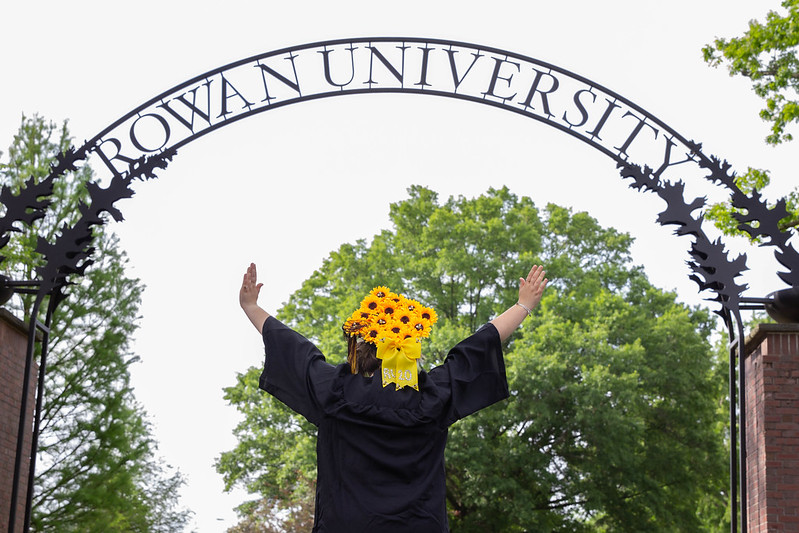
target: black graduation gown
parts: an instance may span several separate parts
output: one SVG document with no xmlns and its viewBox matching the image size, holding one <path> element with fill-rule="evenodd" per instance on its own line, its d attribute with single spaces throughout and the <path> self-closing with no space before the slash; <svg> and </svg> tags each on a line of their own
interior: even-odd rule
<svg viewBox="0 0 799 533">
<path fill-rule="evenodd" d="M 508 397 L 508 387 L 498 331 L 490 322 L 452 349 L 443 364 L 427 372 L 419 371 L 419 391 L 406 387 L 396 392 L 394 384 L 383 387 L 379 371 L 371 378 L 351 374 L 348 364 L 331 365 L 310 341 L 270 316 L 264 324 L 263 333 L 266 355 L 259 386 L 317 426 L 317 489 L 314 533 L 393 532 L 434 533 L 448 532 L 445 497 L 444 453 L 448 426 L 471 413 Z"/>
</svg>

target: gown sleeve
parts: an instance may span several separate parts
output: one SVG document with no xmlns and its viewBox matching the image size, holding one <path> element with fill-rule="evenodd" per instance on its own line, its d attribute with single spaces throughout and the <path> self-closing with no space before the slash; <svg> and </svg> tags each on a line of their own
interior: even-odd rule
<svg viewBox="0 0 799 533">
<path fill-rule="evenodd" d="M 269 315 L 263 326 L 262 331 L 265 349 L 265 360 L 264 369 L 259 380 L 259 386 L 296 412 L 302 415 L 310 422 L 318 426 L 322 416 L 322 407 L 328 399 L 331 384 L 336 374 L 336 368 L 327 362 L 322 354 L 312 342 Z"/>
<path fill-rule="evenodd" d="M 444 421 L 448 426 L 458 420 L 508 397 L 509 393 L 504 361 L 499 334 L 493 324 L 487 323 L 473 335 L 462 341 L 451 350 L 442 365 L 432 369 L 429 373 L 430 378 L 440 387 L 449 388 L 450 404 Z"/>
</svg>

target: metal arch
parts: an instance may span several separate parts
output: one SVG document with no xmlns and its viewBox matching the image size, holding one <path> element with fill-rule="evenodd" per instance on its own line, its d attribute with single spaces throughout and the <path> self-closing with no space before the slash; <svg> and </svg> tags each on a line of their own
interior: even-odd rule
<svg viewBox="0 0 799 533">
<path fill-rule="evenodd" d="M 15 221 L 32 225 L 47 210 L 47 190 L 57 178 L 91 155 L 99 156 L 113 175 L 111 185 L 104 190 L 97 182 L 88 184 L 92 204 L 81 209 L 83 217 L 73 226 L 64 228 L 54 244 L 40 240 L 37 251 L 48 260 L 38 271 L 37 305 L 49 296 L 48 323 L 69 276 L 81 275 L 91 261 L 92 225 L 103 223 L 98 213 L 104 211 L 121 221 L 121 213 L 112 205 L 116 200 L 132 196 L 131 179 L 155 178 L 155 168 L 165 168 L 179 148 L 219 128 L 268 110 L 300 102 L 350 94 L 383 93 L 425 94 L 485 104 L 531 118 L 575 137 L 614 160 L 623 178 L 632 179 L 631 187 L 643 192 L 654 192 L 668 205 L 658 218 L 660 225 L 677 225 L 676 234 L 693 236 L 689 265 L 700 291 L 713 290 L 731 339 L 737 348 L 739 407 L 744 416 L 743 330 L 740 313 L 745 287 L 734 282 L 746 267 L 746 256 L 729 259 L 721 241 L 712 242 L 702 230 L 703 216 L 692 214 L 706 205 L 703 197 L 685 201 L 683 181 L 669 182 L 662 175 L 674 165 L 691 162 L 708 172 L 705 179 L 730 190 L 733 205 L 748 212 L 738 218 L 743 230 L 766 239 L 765 245 L 775 246 L 777 261 L 789 269 L 778 276 L 796 292 L 799 288 L 799 254 L 788 242 L 790 234 L 778 229 L 777 222 L 786 215 L 784 200 L 770 208 L 757 191 L 747 196 L 735 184 L 735 174 L 725 160 L 703 154 L 701 145 L 689 140 L 633 102 L 595 82 L 557 66 L 520 54 L 470 43 L 438 39 L 373 37 L 323 41 L 280 49 L 238 60 L 190 79 L 154 97 L 112 123 L 78 149 L 59 154 L 49 177 L 35 185 L 31 178 L 17 197 L 5 188 L 0 192 L 0 202 L 7 208 L 0 222 L 0 250 L 7 242 L 7 232 L 16 231 Z M 346 84 L 303 94 L 294 60 L 303 52 L 342 46 L 348 44 L 355 78 L 354 45 L 363 45 L 370 60 L 368 86 L 343 90 Z M 454 54 L 470 50 L 474 60 L 491 55 L 495 63 L 485 92 L 469 93 L 457 91 L 474 65 L 474 61 L 459 80 Z M 253 63 L 262 69 L 266 105 L 252 104 L 224 77 L 224 73 Z M 547 97 L 558 89 L 563 79 L 582 87 L 573 93 L 573 100 L 583 118 L 579 125 L 549 113 Z M 426 82 L 430 45 L 447 47 L 454 87 L 436 88 Z M 730 350 L 730 389 L 732 530 L 737 532 L 735 437 L 735 349 Z M 511 77 L 521 73 L 521 63 L 533 66 L 536 73 L 525 102 L 513 102 L 518 92 L 509 97 L 494 93 L 498 82 L 512 84 Z M 666 142 L 664 156 L 654 162 L 627 152 L 645 126 Z M 599 134 L 617 108 L 638 121 L 628 137 L 602 144 Z M 166 138 L 160 146 L 148 149 L 136 138 L 134 130 L 139 120 L 150 115 L 164 128 Z M 423 45 L 423 75 L 418 88 L 405 85 L 405 50 L 416 44 Z M 578 131 L 588 120 L 586 107 L 579 101 L 579 94 L 605 97 L 607 104 L 593 131 Z M 181 117 L 167 107 L 169 102 L 179 100 L 191 111 L 191 123 L 182 118 L 191 133 L 170 144 L 170 127 L 181 124 Z M 746 531 L 744 419 L 740 419 L 741 530 Z M 397 86 L 376 87 L 372 79 L 372 65 L 376 56 L 401 84 Z M 211 124 L 210 84 L 219 75 L 223 84 L 221 120 Z M 270 96 L 264 71 L 300 94 L 284 99 Z M 398 43 L 403 53 L 400 72 L 373 44 Z M 262 62 L 279 57 L 291 60 L 295 83 Z M 129 123 L 130 142 L 139 150 L 122 155 L 123 141 L 109 135 Z M 245 104 L 247 112 L 226 112 L 228 84 Z M 203 85 L 208 92 L 208 106 L 204 112 L 195 106 L 196 92 Z M 36 423 L 37 427 L 45 366 L 43 359 L 40 368 Z M 195 110 L 209 125 L 194 132 Z M 538 94 L 546 113 L 533 112 L 532 100 Z M 685 160 L 671 162 L 672 148 L 680 146 Z M 13 532 L 17 488 L 15 483 L 9 532 Z M 118 150 L 110 159 L 101 148 L 108 141 Z M 553 83 L 549 90 L 538 89 L 538 84 L 547 75 Z M 34 434 L 30 475 L 32 479 L 35 463 L 36 439 Z M 24 529 L 28 530 L 31 495 L 29 490 Z M 32 339 L 26 364 L 26 381 L 32 361 Z M 500 73 L 503 65 L 516 65 L 517 72 Z M 20 430 L 17 454 L 17 470 L 22 457 Z M 182 98 L 194 86 L 192 104 Z M 151 110 L 162 106 L 167 114 L 157 115 Z M 0 290 L 13 285 L 0 279 Z M 24 400 L 19 425 L 24 428 Z"/>
<path fill-rule="evenodd" d="M 799 289 L 799 253 L 788 243 L 789 233 L 778 231 L 777 222 L 786 215 L 784 202 L 771 209 L 756 191 L 749 197 L 736 186 L 734 173 L 727 162 L 702 152 L 702 145 L 689 140 L 640 106 L 602 85 L 558 66 L 510 51 L 459 41 L 406 37 L 366 37 L 323 41 L 284 48 L 244 58 L 200 74 L 155 96 L 121 117 L 84 144 L 78 152 L 102 154 L 103 163 L 116 175 L 120 174 L 100 148 L 112 134 L 128 123 L 130 140 L 141 149 L 132 155 L 137 159 L 154 153 L 173 152 L 194 140 L 225 126 L 268 110 L 306 101 L 345 95 L 374 93 L 419 94 L 451 98 L 488 105 L 531 118 L 577 138 L 614 160 L 623 178 L 633 178 L 632 188 L 658 194 L 669 207 L 657 218 L 661 225 L 677 225 L 677 235 L 692 235 L 695 240 L 690 249 L 692 276 L 701 291 L 714 291 L 722 313 L 736 313 L 745 287 L 734 281 L 747 268 L 745 255 L 730 260 L 721 241 L 712 242 L 702 229 L 703 215 L 694 216 L 693 212 L 705 206 L 705 198 L 684 201 L 682 180 L 672 183 L 662 178 L 663 171 L 678 164 L 692 162 L 708 172 L 704 179 L 729 189 L 734 205 L 747 211 L 748 215 L 739 217 L 742 228 L 753 234 L 769 237 L 765 244 L 776 247 L 775 256 L 790 271 L 779 273 L 779 277 L 795 290 Z M 246 66 L 260 66 L 262 71 L 270 69 L 264 62 L 273 58 L 290 59 L 295 83 L 272 69 L 272 77 L 291 87 L 299 94 L 284 98 L 271 97 L 267 88 L 266 75 L 262 72 L 266 104 L 256 105 L 248 101 L 231 85 L 236 95 L 244 101 L 247 110 L 229 115 L 223 95 L 222 113 L 211 123 L 211 82 L 218 76 L 228 85 L 224 74 Z M 352 77 L 347 84 L 334 84 L 325 70 L 328 84 L 323 88 L 305 92 L 294 60 L 307 52 L 323 53 L 327 70 L 328 53 L 347 45 L 352 63 Z M 591 93 L 595 104 L 598 95 L 604 96 L 608 104 L 593 131 L 580 131 L 563 115 L 559 121 L 549 111 L 547 98 L 556 92 L 562 79 L 579 84 L 573 98 L 583 116 L 581 127 L 588 121 L 587 108 L 577 100 L 581 93 Z M 372 81 L 374 57 L 379 56 L 387 68 L 394 68 L 373 45 L 389 43 L 402 51 L 398 86 L 379 87 L 380 83 Z M 501 79 L 510 87 L 513 75 L 521 72 L 521 63 L 532 66 L 537 74 L 525 102 L 513 102 L 517 93 L 508 98 L 493 94 L 495 83 Z M 164 108 L 156 118 L 166 130 L 166 139 L 157 149 L 145 149 L 133 138 L 137 121 L 154 114 L 156 108 Z M 449 54 L 453 86 L 434 87 L 427 78 L 430 46 L 437 46 Z M 632 115 L 639 122 L 626 139 L 602 143 L 599 134 L 617 108 L 628 111 L 622 118 Z M 665 154 L 658 160 L 627 153 L 645 125 L 665 142 Z M 495 67 L 488 79 L 488 91 L 458 92 L 479 57 L 495 60 Z M 167 105 L 176 100 L 191 111 L 191 125 L 182 120 L 192 133 L 170 144 L 171 130 L 167 121 L 181 118 Z M 411 45 L 423 45 L 422 75 L 420 83 L 406 83 L 406 51 Z M 369 60 L 369 87 L 346 88 L 355 78 L 355 46 L 360 45 Z M 195 105 L 198 88 L 206 87 L 207 106 L 203 115 L 209 126 L 194 130 L 195 112 L 203 112 Z M 459 80 L 454 54 L 469 51 L 475 59 Z M 541 75 L 554 79 L 554 88 L 549 91 L 538 89 Z M 546 113 L 533 112 L 532 101 L 538 93 Z M 682 151 L 686 159 L 671 162 L 672 147 Z M 503 77 L 499 72 L 502 64 L 518 66 Z M 121 154 L 122 141 L 111 137 L 118 149 L 116 156 Z M 131 165 L 134 158 L 129 155 L 117 158 Z M 183 98 L 193 86 L 191 105 Z M 758 220 L 766 230 L 751 223 Z"/>
<path fill-rule="evenodd" d="M 684 145 L 690 145 L 689 140 L 634 102 L 596 82 L 556 65 L 514 52 L 462 41 L 408 37 L 363 37 L 361 38 L 327 40 L 284 48 L 240 59 L 208 71 L 176 85 L 143 103 L 118 119 L 85 143 L 86 147 L 91 150 L 106 135 L 122 124 L 170 95 L 175 94 L 198 83 L 235 68 L 270 58 L 307 50 L 344 45 L 382 43 L 406 43 L 455 47 L 483 52 L 514 59 L 539 66 L 550 71 L 554 71 L 603 92 L 646 117 Z M 388 93 L 422 94 L 447 97 L 485 104 L 511 111 L 545 123 L 587 143 L 619 163 L 627 160 L 603 146 L 579 135 L 573 130 L 519 109 L 512 109 L 498 102 L 442 90 L 416 89 L 411 87 L 391 88 L 370 88 L 351 89 L 297 97 L 287 101 L 269 104 L 225 120 L 188 137 L 182 141 L 170 146 L 176 150 L 192 141 L 226 125 L 268 110 L 306 101 L 349 94 Z"/>
</svg>

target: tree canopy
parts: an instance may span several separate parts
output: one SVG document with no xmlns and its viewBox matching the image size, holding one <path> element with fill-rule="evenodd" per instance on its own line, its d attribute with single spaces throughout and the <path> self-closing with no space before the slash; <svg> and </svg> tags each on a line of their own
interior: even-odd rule
<svg viewBox="0 0 799 533">
<path fill-rule="evenodd" d="M 602 227 L 588 215 L 550 204 L 540 211 L 528 197 L 518 197 L 506 189 L 492 189 L 477 198 L 450 198 L 443 203 L 429 188 L 411 186 L 408 199 L 390 205 L 392 227 L 367 240 L 344 244 L 334 251 L 278 312 L 278 317 L 314 341 L 333 363 L 344 361 L 346 349 L 340 326 L 372 286 L 385 285 L 435 308 L 440 318 L 423 350 L 425 369 L 442 362 L 449 348 L 516 301 L 518 279 L 535 263 L 545 265 L 551 281 L 541 305 L 506 345 L 505 354 L 511 398 L 452 425 L 446 454 L 448 510 L 452 531 L 716 531 L 725 524 L 727 467 L 724 446 L 724 375 L 708 342 L 713 323 L 706 312 L 679 304 L 674 295 L 651 286 L 641 268 L 630 265 L 630 236 Z M 315 476 L 315 427 L 257 388 L 260 368 L 251 368 L 224 392 L 244 417 L 235 432 L 239 445 L 220 456 L 217 466 L 229 486 L 242 485 L 259 498 L 239 508 L 244 518 L 238 531 L 300 531 L 294 523 L 270 525 L 271 529 L 252 527 L 255 516 L 278 516 L 281 508 L 298 521 L 307 520 Z"/>
<path fill-rule="evenodd" d="M 765 139 L 767 143 L 776 145 L 794 139 L 788 128 L 794 123 L 799 122 L 799 36 L 799 0 L 783 0 L 781 4 L 788 13 L 768 12 L 765 24 L 755 20 L 750 21 L 748 30 L 741 37 L 717 38 L 703 49 L 704 60 L 711 66 L 726 65 L 731 76 L 740 75 L 750 79 L 755 93 L 765 101 L 765 106 L 760 112 L 760 117 L 771 124 L 771 132 Z M 713 204 L 707 215 L 726 235 L 742 235 L 732 214 L 735 210 L 729 202 Z M 744 193 L 749 194 L 754 190 L 762 191 L 771 182 L 768 170 L 749 168 L 735 182 Z M 787 209 L 792 214 L 779 222 L 782 230 L 799 227 L 799 188 L 787 195 Z"/>
<path fill-rule="evenodd" d="M 799 59 L 796 54 L 799 47 L 799 0 L 783 0 L 780 5 L 788 11 L 784 15 L 774 11 L 767 13 L 765 24 L 755 20 L 750 21 L 748 30 L 740 37 L 715 39 L 713 45 L 706 45 L 703 49 L 705 61 L 714 66 L 726 63 L 731 75 L 741 75 L 750 79 L 756 94 L 765 100 L 765 106 L 760 112 L 761 118 L 772 123 L 772 130 L 766 141 L 773 144 L 791 140 L 794 136 L 785 130 L 793 122 L 799 121 Z"/>
<path fill-rule="evenodd" d="M 178 490 L 184 478 L 158 459 L 148 423 L 130 385 L 129 366 L 138 359 L 130 350 L 130 342 L 135 329 L 143 286 L 139 280 L 126 276 L 127 258 L 114 235 L 101 226 L 95 230 L 95 263 L 66 290 L 68 296 L 55 311 L 50 337 L 31 526 L 36 532 L 180 532 L 190 515 L 178 506 Z M 89 198 L 84 184 L 93 176 L 89 167 L 85 166 L 55 182 L 52 206 L 34 228 L 24 227 L 22 233 L 14 233 L 4 251 L 3 273 L 14 279 L 35 279 L 34 268 L 44 260 L 35 251 L 39 235 L 51 243 L 63 225 L 74 223 L 78 203 Z M 52 157 L 72 143 L 66 123 L 59 127 L 37 116 L 24 119 L 0 167 L 0 181 L 16 192 L 29 177 L 39 181 L 48 174 Z M 22 318 L 28 318 L 32 308 L 31 296 L 12 301 Z"/>
</svg>

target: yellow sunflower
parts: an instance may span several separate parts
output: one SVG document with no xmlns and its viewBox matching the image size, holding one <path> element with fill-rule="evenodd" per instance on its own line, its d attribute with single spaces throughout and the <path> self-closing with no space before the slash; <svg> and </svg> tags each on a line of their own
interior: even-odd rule
<svg viewBox="0 0 799 533">
<path fill-rule="evenodd" d="M 383 301 L 380 310 L 381 314 L 388 316 L 393 314 L 397 311 L 398 307 L 397 303 L 392 300 Z"/>
<path fill-rule="evenodd" d="M 400 322 L 405 325 L 409 324 L 412 320 L 413 314 L 406 309 L 405 310 L 401 310 L 395 313 L 395 318 Z"/>
<path fill-rule="evenodd" d="M 430 325 L 435 324 L 438 318 L 436 313 L 433 309 L 428 307 L 424 307 L 420 312 L 421 318 L 428 321 Z"/>
<path fill-rule="evenodd" d="M 380 339 L 381 335 L 380 331 L 376 326 L 372 326 L 367 328 L 363 334 L 364 341 L 369 343 L 376 344 L 379 339 Z"/>
<path fill-rule="evenodd" d="M 421 303 L 413 299 L 406 299 L 405 306 L 408 311 L 413 312 L 420 309 L 424 307 Z"/>
<path fill-rule="evenodd" d="M 429 336 L 430 330 L 430 324 L 426 320 L 422 319 L 412 323 L 412 328 L 415 332 L 415 336 L 425 338 Z"/>
<path fill-rule="evenodd" d="M 379 312 L 380 306 L 381 308 L 382 299 L 374 295 L 370 294 L 365 297 L 361 304 L 361 310 L 368 312 L 374 313 Z"/>
<path fill-rule="evenodd" d="M 400 341 L 410 337 L 418 339 L 429 336 L 432 325 L 437 321 L 437 315 L 433 309 L 425 306 L 416 300 L 410 299 L 401 294 L 393 293 L 387 286 L 377 286 L 362 301 L 360 307 L 352 314 L 344 325 L 344 329 L 352 336 L 362 336 L 365 341 L 375 344 L 380 340 L 386 338 L 394 338 Z"/>
<path fill-rule="evenodd" d="M 370 291 L 370 295 L 374 296 L 381 299 L 386 298 L 390 298 L 393 294 L 389 288 L 384 286 L 379 286 L 374 288 Z"/>
<path fill-rule="evenodd" d="M 401 340 L 403 340 L 410 337 L 413 338 L 417 337 L 417 333 L 413 326 L 409 324 L 402 324 L 399 331 L 398 335 Z"/>
</svg>

